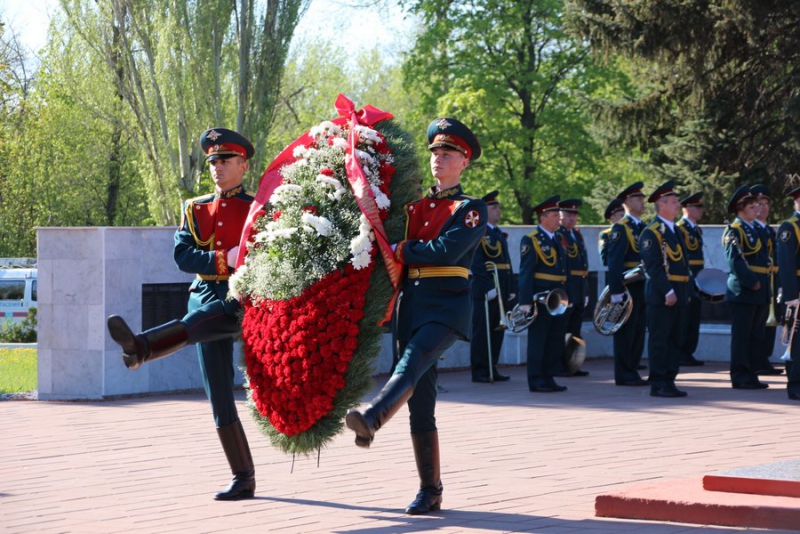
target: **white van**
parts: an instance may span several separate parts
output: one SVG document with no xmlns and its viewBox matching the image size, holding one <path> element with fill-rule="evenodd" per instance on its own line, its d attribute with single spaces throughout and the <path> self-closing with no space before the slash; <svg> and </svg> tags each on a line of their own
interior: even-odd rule
<svg viewBox="0 0 800 534">
<path fill-rule="evenodd" d="M 0 323 L 10 320 L 19 323 L 29 316 L 29 308 L 37 308 L 37 268 L 0 268 Z"/>
</svg>

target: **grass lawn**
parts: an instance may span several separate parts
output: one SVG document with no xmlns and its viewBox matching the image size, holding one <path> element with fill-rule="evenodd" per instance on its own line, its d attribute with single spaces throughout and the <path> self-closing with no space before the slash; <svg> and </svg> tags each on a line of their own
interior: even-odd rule
<svg viewBox="0 0 800 534">
<path fill-rule="evenodd" d="M 34 348 L 24 348 L 4 349 L 0 348 L 0 394 L 29 391 L 37 389 L 37 350 Z"/>
</svg>

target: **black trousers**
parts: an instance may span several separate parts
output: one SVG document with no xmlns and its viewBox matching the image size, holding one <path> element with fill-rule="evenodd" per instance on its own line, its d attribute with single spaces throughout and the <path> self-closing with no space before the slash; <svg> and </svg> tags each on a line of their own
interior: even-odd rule
<svg viewBox="0 0 800 534">
<path fill-rule="evenodd" d="M 567 323 L 565 315 L 553 316 L 545 311 L 543 306 L 539 306 L 539 310 L 536 318 L 528 328 L 527 367 L 527 375 L 529 388 L 551 386 L 555 384 L 553 376 L 557 369 L 558 363 L 563 360 L 564 344 Z"/>
<path fill-rule="evenodd" d="M 489 379 L 489 338 L 491 342 L 491 351 L 492 373 L 496 375 L 496 367 L 498 363 L 504 338 L 504 331 L 496 329 L 500 323 L 499 297 L 488 302 L 489 329 L 487 332 L 487 317 L 486 313 L 487 307 L 485 299 L 473 299 L 473 308 L 472 335 L 470 345 L 470 360 L 473 379 Z"/>
<path fill-rule="evenodd" d="M 633 301 L 633 308 L 629 319 L 614 335 L 613 345 L 614 349 L 614 364 L 615 382 L 628 381 L 641 379 L 637 369 L 640 363 L 644 349 L 646 329 L 646 308 L 644 302 L 644 282 L 639 282 L 627 285 L 627 287 Z"/>
<path fill-rule="evenodd" d="M 699 341 L 699 336 L 701 323 L 702 301 L 700 298 L 692 298 L 685 310 L 687 316 L 685 333 L 681 347 L 682 358 L 687 359 L 693 356 L 697 348 Z"/>
<path fill-rule="evenodd" d="M 768 304 L 758 305 L 743 303 L 729 302 L 731 314 L 731 348 L 730 377 L 733 385 L 751 384 L 758 381 L 757 372 L 762 358 L 765 330 L 765 325 L 768 314 Z"/>
<path fill-rule="evenodd" d="M 647 305 L 647 314 L 649 338 L 648 339 L 649 379 L 652 388 L 674 387 L 674 382 L 678 373 L 682 355 L 681 350 L 685 335 L 688 319 L 687 306 Z"/>
</svg>

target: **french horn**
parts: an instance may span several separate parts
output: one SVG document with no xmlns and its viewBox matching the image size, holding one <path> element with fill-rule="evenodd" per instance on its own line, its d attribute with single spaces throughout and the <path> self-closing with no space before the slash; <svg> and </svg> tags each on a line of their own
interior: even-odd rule
<svg viewBox="0 0 800 534">
<path fill-rule="evenodd" d="M 519 304 L 515 305 L 513 309 L 507 313 L 507 318 L 508 328 L 515 333 L 519 333 L 525 330 L 536 319 L 538 312 L 538 307 L 541 303 L 549 314 L 555 316 L 562 315 L 567 309 L 569 305 L 569 300 L 566 291 L 560 288 L 557 288 L 549 291 L 545 291 L 534 294 L 533 299 L 533 304 L 529 313 L 521 311 Z"/>
</svg>

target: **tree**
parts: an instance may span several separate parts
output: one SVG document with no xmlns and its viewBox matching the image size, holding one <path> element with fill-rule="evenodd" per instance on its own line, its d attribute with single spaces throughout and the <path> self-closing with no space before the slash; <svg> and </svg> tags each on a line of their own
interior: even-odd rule
<svg viewBox="0 0 800 534">
<path fill-rule="evenodd" d="M 516 200 L 520 221 L 529 225 L 534 221 L 533 206 L 553 194 L 590 198 L 599 174 L 605 180 L 620 184 L 623 178 L 602 167 L 602 151 L 589 132 L 590 123 L 585 104 L 586 96 L 602 90 L 613 79 L 614 71 L 595 66 L 586 44 L 567 35 L 563 27 L 564 8 L 562 0 L 454 0 L 444 3 L 431 0 L 409 0 L 404 4 L 421 19 L 423 28 L 404 67 L 409 90 L 422 95 L 421 115 L 429 116 L 452 114 L 474 127 L 486 153 L 466 179 L 473 183 L 472 191 L 487 191 L 496 187 Z M 584 221 L 599 220 L 600 214 L 587 214 Z"/>
<path fill-rule="evenodd" d="M 114 92 L 100 96 L 104 101 L 86 101 L 91 111 L 96 111 L 108 100 L 125 105 L 127 112 L 104 115 L 114 126 L 109 134 L 114 145 L 125 134 L 142 149 L 139 171 L 145 179 L 152 219 L 159 224 L 176 224 L 179 215 L 175 209 L 181 197 L 202 192 L 206 186 L 199 184 L 204 161 L 197 142 L 199 133 L 209 127 L 226 125 L 235 128 L 254 140 L 258 154 L 251 164 L 254 168 L 262 168 L 265 158 L 263 150 L 272 123 L 284 63 L 294 28 L 310 0 L 235 0 L 111 0 L 105 3 L 86 0 L 60 0 L 65 16 L 65 39 L 81 41 L 86 59 L 103 64 L 114 83 Z M 113 196 L 113 183 L 108 195 Z"/>
<path fill-rule="evenodd" d="M 697 3 L 680 0 L 568 0 L 570 24 L 576 35 L 589 41 L 598 58 L 626 58 L 638 84 L 634 97 L 610 99 L 595 108 L 596 116 L 610 129 L 619 133 L 614 140 L 618 146 L 637 146 L 650 153 L 650 166 L 663 177 L 675 178 L 694 190 L 703 190 L 716 203 L 709 206 L 709 220 L 725 218 L 724 204 L 738 185 L 764 181 L 778 197 L 797 184 L 785 176 L 800 169 L 800 96 L 797 89 L 800 71 L 800 6 L 797 2 L 734 0 L 705 0 Z"/>
</svg>

